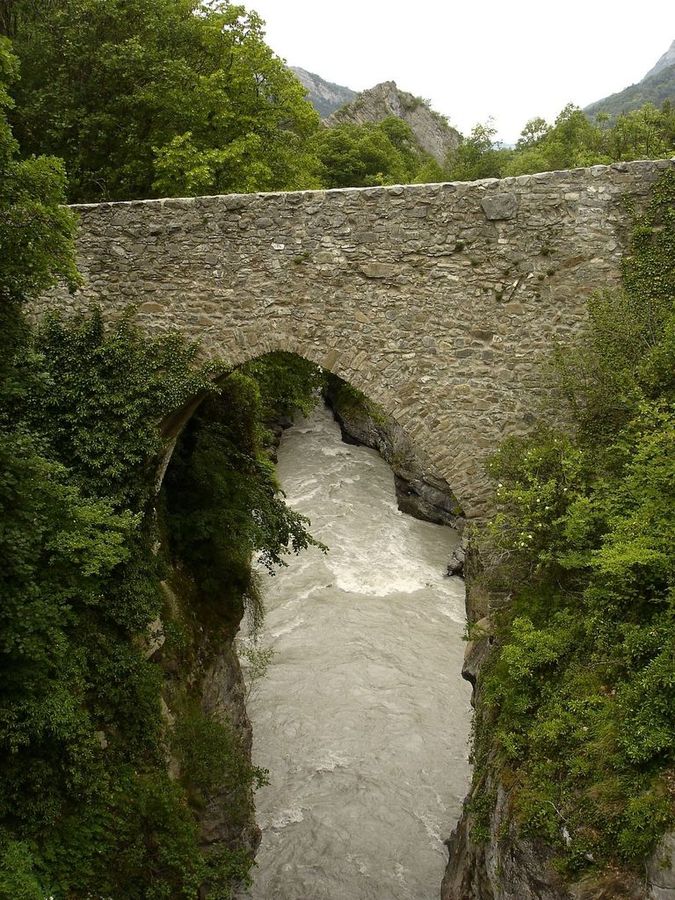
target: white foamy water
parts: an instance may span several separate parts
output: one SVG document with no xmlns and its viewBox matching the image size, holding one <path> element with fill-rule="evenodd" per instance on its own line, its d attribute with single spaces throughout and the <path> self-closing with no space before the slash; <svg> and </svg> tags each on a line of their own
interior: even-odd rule
<svg viewBox="0 0 675 900">
<path fill-rule="evenodd" d="M 257 793 L 257 817 L 263 833 L 250 897 L 256 900 L 427 900 L 438 897 L 446 856 L 442 842 L 456 823 L 468 785 L 467 741 L 470 718 L 470 686 L 460 676 L 463 651 L 464 593 L 462 580 L 442 575 L 458 536 L 451 529 L 421 522 L 397 511 L 392 471 L 373 450 L 345 445 L 329 412 L 322 407 L 283 435 L 277 470 L 289 504 L 311 518 L 311 532 L 331 549 L 327 555 L 313 548 L 289 560 L 289 567 L 264 580 L 267 613 L 263 641 L 276 651 L 264 680 L 257 683 L 248 704 L 254 732 L 254 763 L 270 770 L 270 784 Z"/>
</svg>

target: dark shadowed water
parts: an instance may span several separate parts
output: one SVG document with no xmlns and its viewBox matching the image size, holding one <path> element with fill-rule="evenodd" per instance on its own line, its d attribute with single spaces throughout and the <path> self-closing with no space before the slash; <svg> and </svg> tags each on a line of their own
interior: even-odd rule
<svg viewBox="0 0 675 900">
<path fill-rule="evenodd" d="M 255 684 L 248 704 L 254 731 L 254 762 L 270 770 L 270 784 L 257 794 L 258 820 L 264 832 L 251 897 L 260 900 L 426 900 L 438 897 L 446 855 L 442 842 L 456 822 L 468 785 L 467 739 L 470 719 L 470 687 L 460 676 L 463 651 L 464 596 L 463 581 L 442 575 L 458 536 L 451 529 L 421 522 L 397 511 L 392 471 L 373 450 L 344 444 L 328 410 L 322 407 L 284 434 L 279 453 L 279 477 L 291 505 L 311 518 L 313 534 L 331 548 L 325 556 L 314 548 L 291 560 L 288 568 L 265 580 L 267 615 L 263 640 L 275 650 L 266 677 Z"/>
</svg>

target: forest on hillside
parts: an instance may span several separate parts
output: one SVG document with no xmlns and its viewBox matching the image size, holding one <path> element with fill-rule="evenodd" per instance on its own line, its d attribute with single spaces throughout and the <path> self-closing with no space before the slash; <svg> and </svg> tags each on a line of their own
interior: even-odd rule
<svg viewBox="0 0 675 900">
<path fill-rule="evenodd" d="M 251 766 L 233 728 L 205 714 L 198 701 L 200 680 L 219 644 L 234 632 L 246 606 L 256 614 L 260 601 L 250 562 L 255 552 L 271 567 L 313 541 L 305 522 L 282 502 L 268 452 L 270 418 L 310 404 L 322 374 L 300 359 L 280 353 L 232 373 L 199 361 L 198 349 L 176 334 L 149 341 L 135 328 L 132 314 L 110 323 L 96 310 L 70 321 L 51 318 L 29 325 L 24 307 L 55 283 L 80 284 L 74 247 L 77 222 L 66 202 L 482 178 L 673 154 L 675 111 L 650 106 L 596 125 L 570 106 L 551 124 L 533 118 L 514 149 L 499 148 L 489 125 L 477 126 L 442 166 L 422 152 L 408 126 L 393 117 L 377 124 L 323 127 L 294 76 L 266 43 L 263 24 L 254 11 L 219 0 L 0 0 L 0 552 L 0 898 L 194 898 L 205 884 L 210 898 L 225 900 L 252 868 L 251 846 L 235 837 L 250 824 L 251 791 L 266 775 Z M 515 603 L 500 623 L 476 732 L 476 779 L 495 766 L 519 781 L 518 821 L 556 847 L 569 879 L 589 869 L 639 871 L 661 834 L 673 824 L 673 543 L 675 315 L 675 190 L 672 177 L 660 184 L 649 210 L 636 213 L 622 291 L 590 300 L 590 333 L 558 366 L 559 403 L 569 405 L 570 425 L 563 435 L 542 431 L 502 449 L 492 464 L 502 511 L 483 540 L 491 585 L 511 584 Z M 165 443 L 157 424 L 197 396 L 205 399 L 178 442 L 160 499 L 155 496 L 156 463 Z M 215 796 L 227 796 L 234 838 L 203 852 L 198 819 Z M 160 617 L 167 625 L 162 653 L 148 655 L 147 630 Z M 558 815 L 567 821 L 572 840 L 562 840 Z M 169 777 L 168 759 L 181 774 Z"/>
</svg>

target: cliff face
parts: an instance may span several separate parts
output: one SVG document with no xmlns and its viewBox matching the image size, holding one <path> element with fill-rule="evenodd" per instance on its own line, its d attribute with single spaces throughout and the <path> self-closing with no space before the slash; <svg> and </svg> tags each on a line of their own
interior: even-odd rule
<svg viewBox="0 0 675 900">
<path fill-rule="evenodd" d="M 326 121 L 327 126 L 349 123 L 354 124 L 377 123 L 390 116 L 394 116 L 403 120 L 410 126 L 420 146 L 440 163 L 444 162 L 449 151 L 456 148 L 460 142 L 460 133 L 450 126 L 445 118 L 431 110 L 425 102 L 409 93 L 400 90 L 392 80 L 380 84 L 357 95 L 352 102 L 333 113 Z"/>
<path fill-rule="evenodd" d="M 344 385 L 338 378 L 330 378 L 325 394 L 326 400 L 342 430 L 343 440 L 376 449 L 390 465 L 394 473 L 398 506 L 401 511 L 420 519 L 461 529 L 464 524 L 461 508 L 446 481 L 416 452 L 400 426 L 377 412 L 367 401 L 360 403 L 344 390 Z"/>
<path fill-rule="evenodd" d="M 662 71 L 670 67 L 675 65 L 675 41 L 674 39 L 669 48 L 659 59 L 652 69 L 644 76 L 643 81 L 644 81 L 656 75 Z"/>
<path fill-rule="evenodd" d="M 254 793 L 247 780 L 241 785 L 233 782 L 251 765 L 252 731 L 245 704 L 246 689 L 234 642 L 242 610 L 236 611 L 227 627 L 214 623 L 212 615 L 206 613 L 192 580 L 179 563 L 170 568 L 168 579 L 161 583 L 166 602 L 162 619 L 153 623 L 147 654 L 163 671 L 162 710 L 167 730 L 167 766 L 171 779 L 184 781 L 186 777 L 180 748 L 176 747 L 172 737 L 185 721 L 196 714 L 205 722 L 219 723 L 230 736 L 234 758 L 227 765 L 232 767 L 228 774 L 221 757 L 213 761 L 218 770 L 212 784 L 204 789 L 191 785 L 187 795 L 199 829 L 199 845 L 206 859 L 216 859 L 224 854 L 239 854 L 241 858 L 252 861 L 260 841 L 260 831 L 255 821 Z M 233 874 L 228 885 L 218 878 L 217 884 L 205 883 L 200 886 L 200 898 L 220 896 L 223 890 L 236 890 L 240 885 L 237 875 Z M 198 733 L 193 732 L 192 740 L 200 741 Z M 195 744 L 196 751 L 201 752 L 200 744 Z"/>
<path fill-rule="evenodd" d="M 328 116 L 340 107 L 349 102 L 356 96 L 356 92 L 347 87 L 329 82 L 317 75 L 299 67 L 291 67 L 291 71 L 306 89 L 308 99 L 323 119 Z"/>
<path fill-rule="evenodd" d="M 449 860 L 441 890 L 441 900 L 572 900 L 573 895 L 564 888 L 550 864 L 550 854 L 545 847 L 520 839 L 509 812 L 509 795 L 503 785 L 488 778 L 481 788 L 496 799 L 484 842 L 476 843 L 470 835 L 475 824 L 473 816 L 465 812 L 448 842 Z"/>
<path fill-rule="evenodd" d="M 666 834 L 647 865 L 644 879 L 632 878 L 624 873 L 603 873 L 573 884 L 564 881 L 554 866 L 554 851 L 546 843 L 521 834 L 511 806 L 511 788 L 493 750 L 488 747 L 464 804 L 462 816 L 446 844 L 449 855 L 441 890 L 441 900 L 675 900 L 675 834 Z M 492 642 L 490 616 L 496 607 L 508 601 L 508 596 L 489 595 L 482 586 L 480 561 L 469 539 L 465 567 L 467 620 L 474 638 L 467 643 L 462 676 L 474 686 L 472 702 L 479 717 L 482 709 L 480 670 L 491 655 Z M 564 837 L 564 826 L 561 822 L 561 833 Z"/>
<path fill-rule="evenodd" d="M 202 684 L 201 703 L 203 713 L 217 721 L 230 723 L 239 739 L 246 762 L 251 763 L 252 739 L 252 729 L 245 705 L 246 692 L 241 669 L 233 637 L 226 640 L 204 673 Z M 200 815 L 200 829 L 202 845 L 206 854 L 216 852 L 220 846 L 244 850 L 253 856 L 259 844 L 261 833 L 255 821 L 254 799 L 251 793 L 248 798 L 249 803 L 233 817 L 231 791 L 222 789 L 209 798 Z"/>
<path fill-rule="evenodd" d="M 509 791 L 502 782 L 490 775 L 481 785 L 481 790 L 495 799 L 485 838 L 478 842 L 471 837 L 476 820 L 466 807 L 458 825 L 447 842 L 449 858 L 441 889 L 441 900 L 673 900 L 675 893 L 674 837 L 668 834 L 650 861 L 644 879 L 626 878 L 625 873 L 607 874 L 597 878 L 592 876 L 574 884 L 565 884 L 554 868 L 552 851 L 544 843 L 522 838 L 510 810 Z"/>
</svg>

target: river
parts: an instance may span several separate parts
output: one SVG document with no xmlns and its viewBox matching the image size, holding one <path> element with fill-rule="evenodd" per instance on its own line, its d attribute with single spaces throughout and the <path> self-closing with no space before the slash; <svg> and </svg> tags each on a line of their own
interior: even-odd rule
<svg viewBox="0 0 675 900">
<path fill-rule="evenodd" d="M 289 567 L 263 580 L 267 614 L 261 640 L 274 651 L 266 676 L 253 683 L 248 705 L 254 733 L 254 763 L 270 770 L 270 784 L 257 792 L 257 817 L 263 833 L 250 896 L 254 900 L 432 900 L 438 897 L 446 856 L 442 842 L 456 823 L 469 782 L 467 741 L 470 721 L 470 686 L 459 676 L 463 654 L 464 590 L 462 579 L 444 577 L 445 566 L 458 539 L 454 530 L 416 520 L 397 511 L 392 471 L 374 450 L 345 444 L 329 411 L 321 406 L 282 435 L 277 472 L 289 503 L 311 519 L 311 532 L 331 549 L 324 555 L 314 547 L 289 560 Z"/>
</svg>

